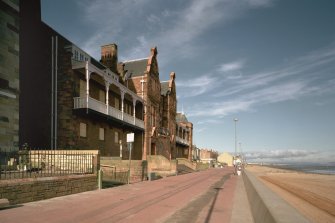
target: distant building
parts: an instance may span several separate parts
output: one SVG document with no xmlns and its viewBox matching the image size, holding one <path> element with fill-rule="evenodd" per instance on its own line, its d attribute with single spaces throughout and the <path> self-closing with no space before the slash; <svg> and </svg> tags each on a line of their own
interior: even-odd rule
<svg viewBox="0 0 335 223">
<path fill-rule="evenodd" d="M 183 113 L 177 113 L 176 120 L 176 158 L 185 158 L 190 160 L 192 159 L 192 155 L 193 135 L 193 123 L 189 122 L 185 114 Z"/>
<path fill-rule="evenodd" d="M 192 148 L 192 161 L 194 161 L 199 162 L 200 160 L 200 149 L 195 145 L 193 145 Z"/>
<path fill-rule="evenodd" d="M 20 45 L 19 41 L 20 31 L 20 19 L 19 17 L 20 9 L 18 0 L 8 0 L 6 1 L 0 1 L 0 37 L 0 111 L 0 150 L 5 150 L 14 149 L 18 150 L 19 146 L 19 103 L 21 94 L 20 92 L 19 69 L 19 59 Z"/>
<path fill-rule="evenodd" d="M 233 166 L 233 156 L 227 152 L 223 152 L 225 153 L 220 154 L 217 159 L 217 161 L 221 163 L 222 164 L 227 164 L 229 166 Z"/>
<path fill-rule="evenodd" d="M 217 161 L 218 156 L 218 152 L 211 149 L 201 149 L 200 152 L 200 161 L 203 163 L 212 163 Z"/>
</svg>

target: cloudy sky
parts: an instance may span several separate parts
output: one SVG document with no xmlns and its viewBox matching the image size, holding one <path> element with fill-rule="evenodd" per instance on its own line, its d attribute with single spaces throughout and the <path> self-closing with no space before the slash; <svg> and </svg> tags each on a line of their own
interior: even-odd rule
<svg viewBox="0 0 335 223">
<path fill-rule="evenodd" d="M 176 72 L 178 103 L 178 111 L 183 111 L 194 125 L 194 143 L 201 148 L 209 148 L 221 151 L 235 151 L 234 118 L 238 118 L 237 131 L 238 152 L 241 148 L 251 160 L 275 160 L 279 162 L 294 161 L 335 161 L 335 1 L 331 0 L 205 0 L 79 0 L 42 0 L 42 20 L 94 57 L 99 59 L 101 44 L 116 43 L 119 49 L 119 60 L 127 60 L 148 57 L 151 47 L 158 46 L 158 58 L 161 80 L 167 80 L 171 71 Z"/>
</svg>

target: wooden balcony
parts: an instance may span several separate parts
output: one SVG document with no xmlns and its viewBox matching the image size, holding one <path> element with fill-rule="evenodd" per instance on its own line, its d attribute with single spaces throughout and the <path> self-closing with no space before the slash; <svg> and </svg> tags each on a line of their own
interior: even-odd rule
<svg viewBox="0 0 335 223">
<path fill-rule="evenodd" d="M 144 121 L 136 118 L 111 106 L 106 107 L 108 106 L 103 102 L 102 102 L 90 97 L 89 96 L 88 101 L 86 97 L 75 97 L 74 100 L 74 109 L 84 109 L 82 108 L 90 109 L 95 111 L 112 117 L 123 122 L 133 125 L 142 129 L 144 129 Z"/>
</svg>

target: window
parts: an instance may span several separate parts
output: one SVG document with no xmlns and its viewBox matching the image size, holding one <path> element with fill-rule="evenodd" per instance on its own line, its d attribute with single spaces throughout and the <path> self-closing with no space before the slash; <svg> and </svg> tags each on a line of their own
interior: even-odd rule
<svg viewBox="0 0 335 223">
<path fill-rule="evenodd" d="M 75 50 L 74 53 L 74 59 L 77 60 L 79 59 L 79 54 L 77 50 Z"/>
<path fill-rule="evenodd" d="M 119 142 L 119 132 L 115 132 L 115 137 L 114 142 L 117 143 Z"/>
<path fill-rule="evenodd" d="M 84 57 L 82 53 L 80 53 L 80 61 L 83 61 L 84 59 Z"/>
<path fill-rule="evenodd" d="M 105 133 L 104 128 L 99 128 L 99 140 L 102 140 L 103 142 L 104 138 Z"/>
<path fill-rule="evenodd" d="M 188 155 L 188 149 L 184 149 L 184 155 Z"/>
<path fill-rule="evenodd" d="M 87 137 L 87 127 L 86 123 L 80 123 L 80 137 Z"/>
</svg>

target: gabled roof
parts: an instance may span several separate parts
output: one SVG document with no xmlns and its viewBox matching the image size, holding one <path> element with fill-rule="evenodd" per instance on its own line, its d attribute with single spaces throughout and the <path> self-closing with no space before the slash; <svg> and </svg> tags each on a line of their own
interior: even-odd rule
<svg viewBox="0 0 335 223">
<path fill-rule="evenodd" d="M 130 77 L 143 76 L 147 69 L 148 58 L 142 58 L 144 59 L 140 59 L 128 61 L 123 62 L 125 66 L 124 67 L 124 71 L 125 69 L 130 76 Z"/>
<path fill-rule="evenodd" d="M 161 95 L 166 96 L 169 91 L 169 81 L 163 81 L 165 82 L 161 82 Z"/>
<path fill-rule="evenodd" d="M 188 122 L 188 121 L 185 114 L 181 113 L 177 113 L 176 116 L 176 122 Z"/>
</svg>

